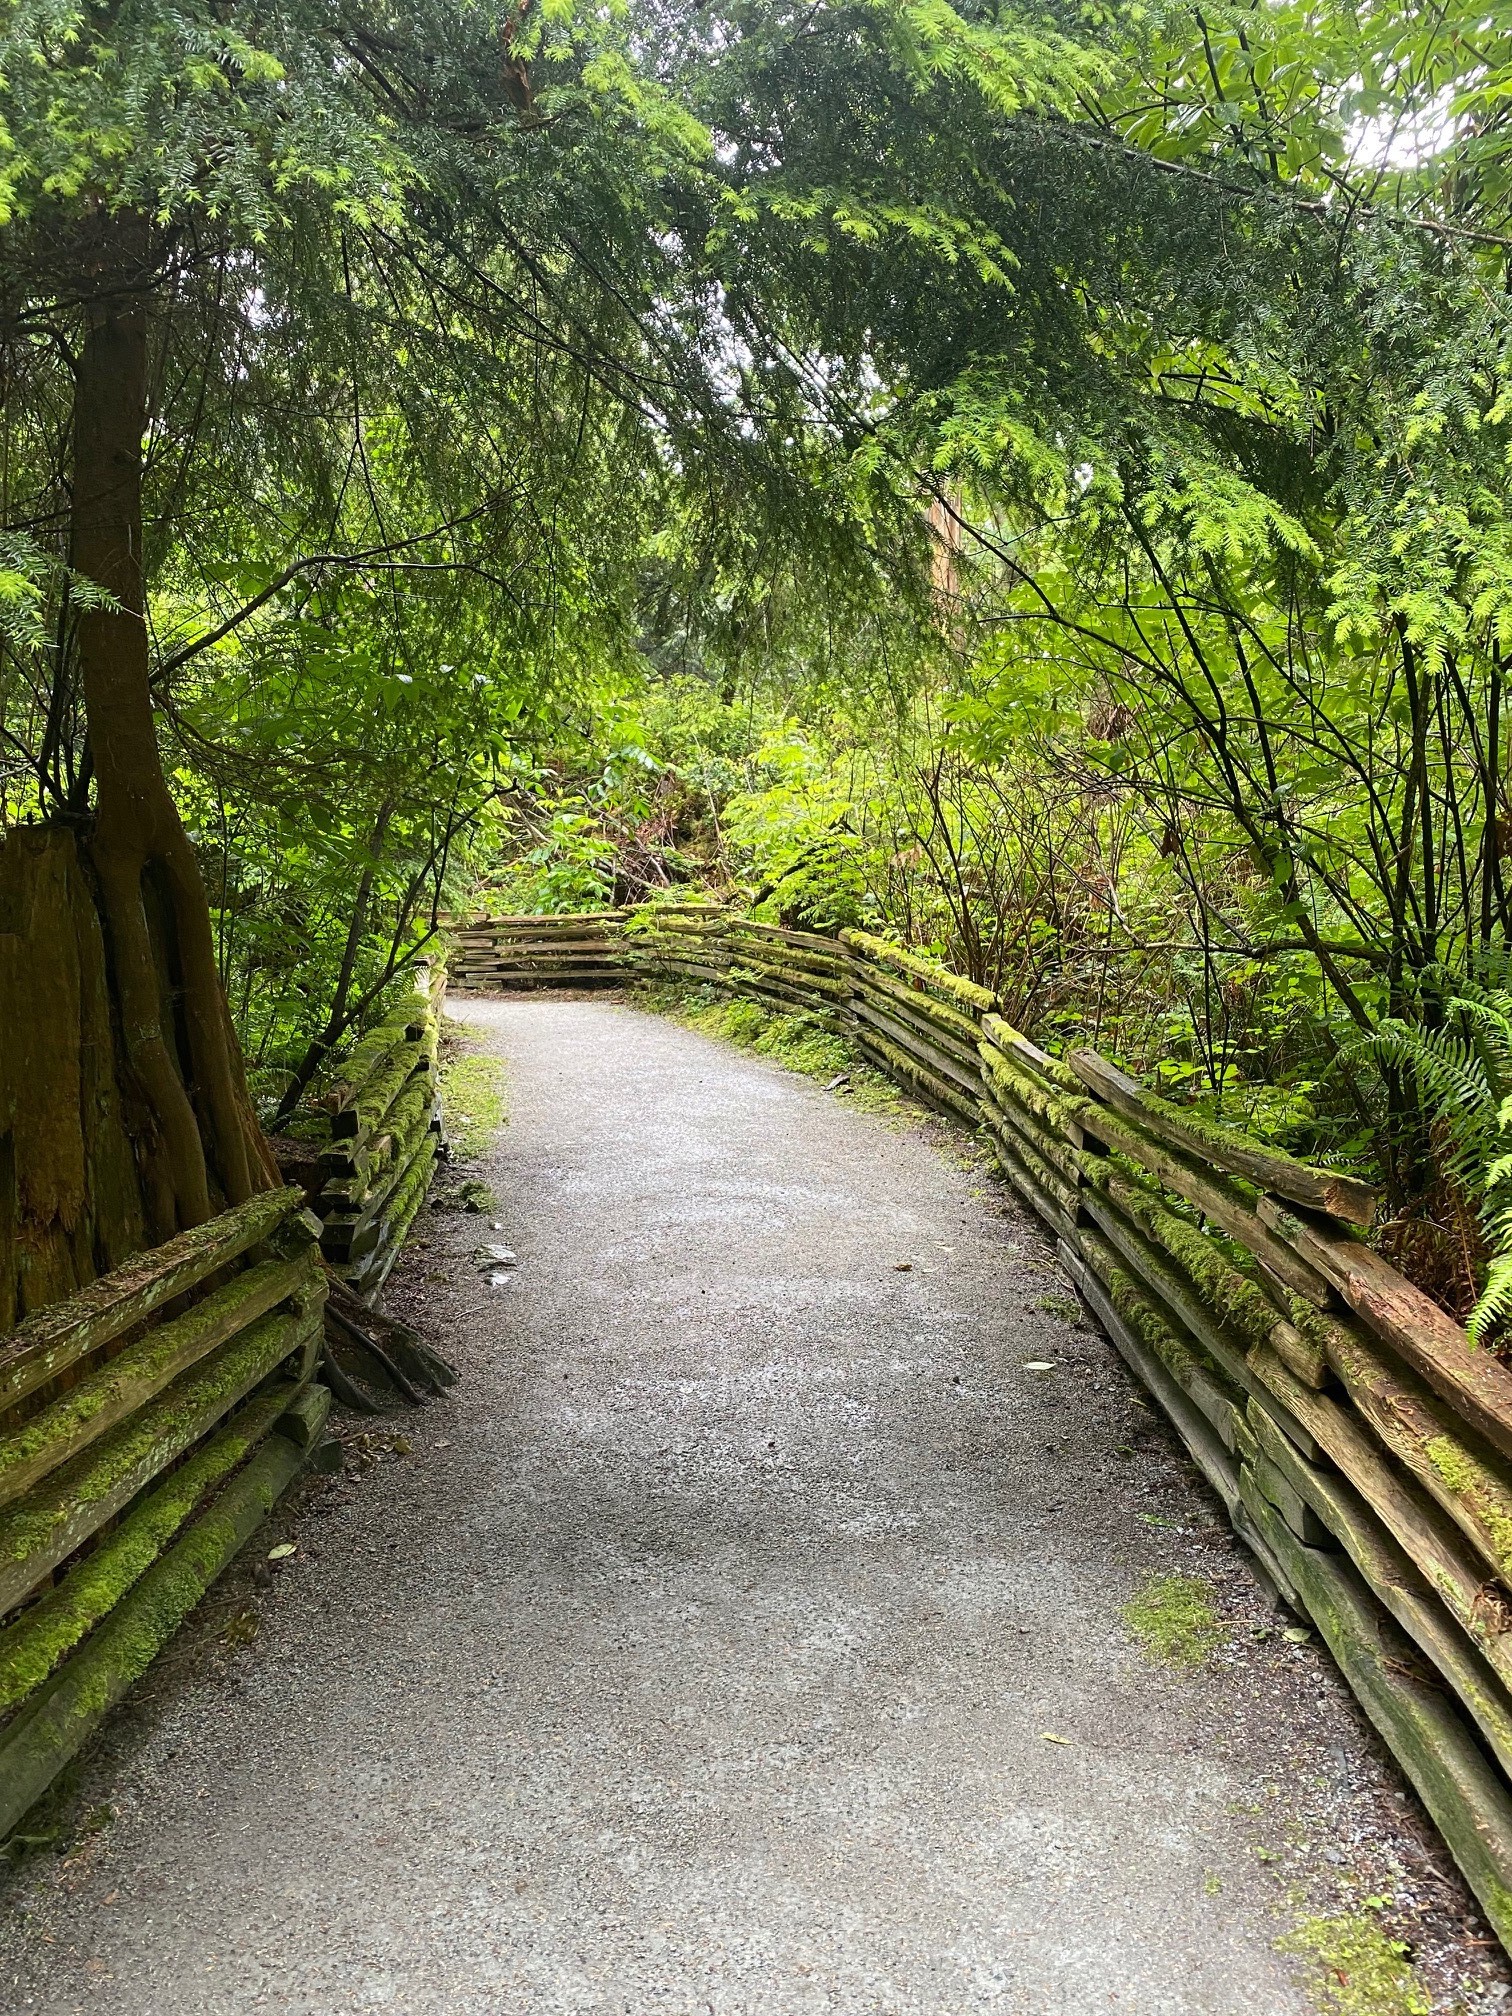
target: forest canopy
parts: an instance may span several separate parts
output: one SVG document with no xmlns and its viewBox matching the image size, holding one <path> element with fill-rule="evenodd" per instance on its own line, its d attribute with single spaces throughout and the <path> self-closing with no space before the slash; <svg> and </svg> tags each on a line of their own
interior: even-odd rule
<svg viewBox="0 0 1512 2016">
<path fill-rule="evenodd" d="M 1508 482 L 1509 35 L 1489 10 L 1288 4 L 1017 6 L 924 0 L 280 2 L 10 0 L 0 18 L 0 831 L 79 834 L 113 972 L 154 1217 L 167 1230 L 257 1183 L 261 1127 L 284 1121 L 454 907 L 572 909 L 693 890 L 815 929 L 857 921 L 949 959 L 1052 1047 L 1074 1034 L 1291 1147 L 1385 1179 L 1397 1253 L 1456 1307 L 1475 1293 L 1496 1243 L 1502 1101 L 1512 1085 L 1505 671 L 1512 626 Z"/>
</svg>

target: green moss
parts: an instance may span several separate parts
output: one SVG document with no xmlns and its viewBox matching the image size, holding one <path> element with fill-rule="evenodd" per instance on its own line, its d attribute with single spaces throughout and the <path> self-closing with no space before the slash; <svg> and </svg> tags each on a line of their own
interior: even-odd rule
<svg viewBox="0 0 1512 2016">
<path fill-rule="evenodd" d="M 846 929 L 841 934 L 842 941 L 883 964 L 914 975 L 976 1013 L 995 1011 L 999 1005 L 994 994 L 962 977 L 949 971 L 935 961 L 855 929 Z"/>
<path fill-rule="evenodd" d="M 898 1112 L 903 1104 L 891 1082 L 861 1061 L 854 1046 L 816 1015 L 800 1012 L 788 1013 L 749 999 L 721 997 L 704 988 L 650 987 L 638 997 L 644 1005 L 702 1033 L 763 1055 L 803 1075 L 826 1081 L 844 1073 L 849 1080 L 848 1093 L 855 1104 L 868 1111 Z"/>
<path fill-rule="evenodd" d="M 1464 1495 L 1473 1491 L 1476 1481 L 1476 1471 L 1464 1449 L 1446 1437 L 1436 1437 L 1425 1445 L 1425 1453 L 1439 1476 L 1449 1489 L 1457 1495 Z"/>
<path fill-rule="evenodd" d="M 1237 1268 L 1214 1238 L 1174 1212 L 1160 1196 L 1153 1193 L 1147 1180 L 1119 1182 L 1117 1171 L 1098 1168 L 1097 1161 L 1087 1158 L 1094 1181 L 1174 1260 L 1194 1284 L 1203 1298 L 1240 1332 L 1247 1344 L 1266 1343 L 1279 1313 L 1256 1282 Z M 1105 1164 L 1117 1158 L 1097 1158 Z"/>
<path fill-rule="evenodd" d="M 1222 1641 L 1223 1628 L 1213 1606 L 1211 1586 L 1201 1578 L 1178 1574 L 1154 1575 L 1125 1605 L 1121 1614 L 1126 1625 L 1150 1656 L 1167 1665 L 1192 1670 L 1202 1666 Z"/>
<path fill-rule="evenodd" d="M 1194 1341 L 1185 1340 L 1171 1328 L 1133 1277 L 1115 1265 L 1107 1268 L 1106 1286 L 1113 1305 L 1141 1341 L 1152 1351 L 1182 1390 L 1190 1394 L 1194 1370 L 1204 1373 L 1216 1385 L 1223 1378 L 1207 1353 Z"/>
<path fill-rule="evenodd" d="M 1500 1568 L 1505 1573 L 1512 1562 L 1512 1518 L 1503 1493 L 1496 1488 L 1495 1481 L 1464 1447 L 1449 1436 L 1436 1436 L 1425 1445 L 1425 1453 L 1435 1472 L 1454 1496 L 1462 1500 L 1478 1520 L 1490 1541 Z"/>
<path fill-rule="evenodd" d="M 507 1117 L 504 1093 L 505 1075 L 502 1062 L 472 1046 L 470 1041 L 444 1064 L 440 1073 L 440 1087 L 447 1130 L 454 1155 L 462 1160 L 484 1156 Z"/>
<path fill-rule="evenodd" d="M 985 1040 L 977 1048 L 987 1074 L 998 1089 L 1021 1105 L 1053 1134 L 1069 1143 L 1072 1129 L 1077 1121 L 1077 1108 L 1085 1105 L 1084 1096 L 1068 1099 L 1042 1087 L 1011 1058 Z M 1100 1166 L 1107 1158 L 1097 1157 Z"/>
<path fill-rule="evenodd" d="M 230 1408 L 300 1342 L 309 1320 L 299 1313 L 267 1315 L 182 1376 L 154 1400 L 16 1501 L 0 1523 L 0 1579 L 12 1565 L 24 1563 L 39 1576 L 59 1558 L 59 1537 L 77 1528 L 77 1539 L 95 1529 L 81 1515 L 92 1510 L 99 1521 L 197 1439 L 209 1420 Z"/>
<path fill-rule="evenodd" d="M 240 1304 L 255 1305 L 260 1295 L 266 1306 L 270 1283 L 292 1291 L 305 1263 L 273 1261 L 243 1272 L 182 1316 L 133 1343 L 0 1442 L 0 1495 L 14 1496 L 14 1479 L 53 1451 L 51 1468 L 71 1449 L 89 1440 L 92 1423 L 128 1411 L 133 1393 L 140 1393 L 139 1405 L 168 1382 L 174 1371 L 203 1357 L 218 1335 L 235 1334 Z"/>
<path fill-rule="evenodd" d="M 1307 1918 L 1279 1943 L 1282 1950 L 1310 1961 L 1314 1975 L 1313 1988 L 1320 2008 L 1334 2016 L 1431 2016 L 1432 2000 L 1403 1943 L 1388 1937 L 1373 1915 L 1361 1912 L 1336 1916 Z"/>
<path fill-rule="evenodd" d="M 257 1453 L 210 1508 L 145 1575 L 72 1661 L 58 1673 L 41 1699 L 46 1712 L 24 1717 L 6 1733 L 0 1777 L 0 1835 L 8 1832 L 46 1788 L 106 1712 L 137 1679 L 279 1497 L 300 1466 L 301 1456 L 292 1444 L 276 1436 Z"/>
<path fill-rule="evenodd" d="M 0 1634 L 0 1712 L 15 1706 L 47 1678 L 57 1664 L 142 1576 L 203 1497 L 244 1459 L 287 1405 L 287 1389 L 280 1388 L 251 1402 L 232 1423 L 171 1476 L 92 1554 L 73 1567 L 63 1580 Z"/>
</svg>

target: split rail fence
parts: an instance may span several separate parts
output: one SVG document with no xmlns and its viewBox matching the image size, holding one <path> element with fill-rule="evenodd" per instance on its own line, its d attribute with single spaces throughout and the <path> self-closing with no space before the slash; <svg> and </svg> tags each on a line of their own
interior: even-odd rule
<svg viewBox="0 0 1512 2016">
<path fill-rule="evenodd" d="M 480 919 L 453 926 L 452 985 L 460 991 L 621 984 L 636 977 L 700 983 L 813 1015 L 848 1033 L 877 1068 L 990 1136 L 1002 1173 L 1048 1229 L 1086 1304 L 1166 1415 L 1279 1594 L 1317 1627 L 1367 1714 L 1413 1783 L 1502 1942 L 1512 1948 L 1512 1374 L 1366 1243 L 1377 1200 L 1362 1182 L 1305 1163 L 1157 1097 L 1089 1048 L 1053 1058 L 1008 1024 L 992 994 L 917 956 L 855 930 L 832 937 L 759 925 L 707 905 L 655 906 L 594 916 Z"/>
<path fill-rule="evenodd" d="M 437 1084 L 437 1052 L 447 967 L 439 961 L 416 963 L 408 990 L 355 1046 L 323 1093 L 327 1136 L 321 1144 L 312 1208 L 323 1223 L 322 1251 L 350 1290 L 370 1303 L 380 1292 L 427 1194 L 442 1141 L 442 1116 Z"/>
<path fill-rule="evenodd" d="M 0 1340 L 0 1841 L 4 1840 L 174 1632 L 284 1491 L 322 1435 L 330 1393 L 314 1380 L 327 1290 L 316 1224 L 291 1189 L 267 1192 L 139 1256 L 65 1300 L 45 1306 Z"/>
</svg>

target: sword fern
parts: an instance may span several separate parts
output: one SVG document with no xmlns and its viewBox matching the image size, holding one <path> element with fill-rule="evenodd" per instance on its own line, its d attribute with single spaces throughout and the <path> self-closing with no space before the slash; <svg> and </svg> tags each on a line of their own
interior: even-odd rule
<svg viewBox="0 0 1512 2016">
<path fill-rule="evenodd" d="M 1363 1045 L 1380 1067 L 1410 1075 L 1428 1114 L 1440 1128 L 1444 1172 L 1476 1207 L 1489 1258 L 1479 1295 L 1466 1323 L 1471 1342 L 1482 1345 L 1512 1310 L 1512 976 L 1506 955 L 1483 961 L 1475 974 L 1451 977 L 1438 972 L 1423 977 L 1440 991 L 1442 1021 L 1434 1028 L 1394 1018 L 1383 1022 Z"/>
</svg>

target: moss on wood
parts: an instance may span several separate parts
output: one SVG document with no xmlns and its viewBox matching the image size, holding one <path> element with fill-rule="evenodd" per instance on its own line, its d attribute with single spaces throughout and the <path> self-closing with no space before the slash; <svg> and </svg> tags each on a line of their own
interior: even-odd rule
<svg viewBox="0 0 1512 2016">
<path fill-rule="evenodd" d="M 302 1453 L 288 1438 L 272 1436 L 166 1555 L 150 1568 L 97 1630 L 0 1736 L 0 1839 L 8 1834 L 111 1708 L 142 1673 L 272 1507 L 302 1465 Z"/>
<path fill-rule="evenodd" d="M 214 1291 L 179 1318 L 153 1329 L 76 1384 L 34 1417 L 0 1437 L 0 1505 L 8 1503 L 157 1394 L 179 1374 L 295 1292 L 319 1266 L 313 1249 L 297 1258 L 260 1262 Z"/>
<path fill-rule="evenodd" d="M 86 1355 L 108 1343 L 269 1236 L 280 1221 L 302 1205 L 302 1192 L 292 1189 L 260 1193 L 246 1203 L 137 1256 L 69 1298 L 40 1310 L 0 1342 L 0 1410 L 26 1396 Z"/>
<path fill-rule="evenodd" d="M 1251 1503 L 1252 1512 L 1304 1599 L 1308 1610 L 1358 1699 L 1412 1781 L 1501 1941 L 1512 1942 L 1512 1798 L 1452 1701 L 1437 1684 L 1417 1678 L 1409 1645 L 1344 1557 L 1305 1547 L 1259 1495 Z"/>
<path fill-rule="evenodd" d="M 977 1014 L 995 1010 L 998 1005 L 996 998 L 990 991 L 941 967 L 938 963 L 859 930 L 847 928 L 838 933 L 842 942 L 872 959 L 917 977 L 949 999 Z"/>
<path fill-rule="evenodd" d="M 40 1580 L 182 1453 L 302 1343 L 305 1330 L 321 1321 L 318 1313 L 268 1314 L 185 1373 L 153 1401 L 36 1486 L 0 1516 L 0 1615 L 26 1595 Z"/>
<path fill-rule="evenodd" d="M 0 1714 L 11 1710 L 39 1687 L 74 1646 L 113 1608 L 144 1573 L 205 1496 L 245 1459 L 290 1405 L 297 1389 L 282 1381 L 253 1397 L 218 1434 L 180 1466 L 93 1551 L 70 1569 L 62 1581 L 0 1632 Z"/>
</svg>

